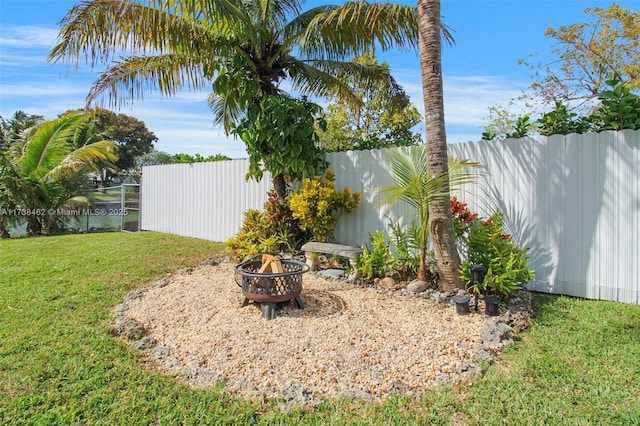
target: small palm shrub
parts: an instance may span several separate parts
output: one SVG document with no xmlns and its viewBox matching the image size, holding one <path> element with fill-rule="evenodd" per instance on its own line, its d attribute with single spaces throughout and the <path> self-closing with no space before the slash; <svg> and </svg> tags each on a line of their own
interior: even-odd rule
<svg viewBox="0 0 640 426">
<path fill-rule="evenodd" d="M 417 224 L 413 221 L 406 227 L 401 226 L 400 223 L 390 221 L 389 225 L 390 233 L 390 245 L 392 253 L 392 257 L 388 263 L 389 272 L 395 272 L 402 281 L 408 281 L 415 278 L 420 264 L 420 255 L 421 239 L 420 230 Z M 427 266 L 430 270 L 431 265 L 427 261 Z"/>
<path fill-rule="evenodd" d="M 416 223 L 412 222 L 406 227 L 390 220 L 389 227 L 390 232 L 388 240 L 383 231 L 379 230 L 370 235 L 370 247 L 365 245 L 363 252 L 357 259 L 356 266 L 362 277 L 366 279 L 383 278 L 387 276 L 394 276 L 403 281 L 408 281 L 415 278 L 420 264 L 420 254 L 421 240 L 420 229 Z"/>
<path fill-rule="evenodd" d="M 325 172 L 325 177 L 319 176 L 303 179 L 302 188 L 290 195 L 290 207 L 293 218 L 298 220 L 302 230 L 310 232 L 314 240 L 320 242 L 327 242 L 331 237 L 335 228 L 339 215 L 344 212 L 351 213 L 356 209 L 360 201 L 360 192 L 351 193 L 351 187 L 346 187 L 340 192 L 336 191 L 334 184 L 335 180 L 335 173 L 330 169 Z"/>
<path fill-rule="evenodd" d="M 528 249 L 518 247 L 512 239 L 511 235 L 504 233 L 501 213 L 497 211 L 485 221 L 476 218 L 470 221 L 466 229 L 461 236 L 463 255 L 467 258 L 460 265 L 459 272 L 462 280 L 469 283 L 468 290 L 477 294 L 487 294 L 497 296 L 508 296 L 519 289 L 534 277 L 534 272 L 529 268 L 526 254 Z M 481 264 L 488 268 L 483 283 L 471 282 L 471 267 L 475 264 Z"/>
</svg>

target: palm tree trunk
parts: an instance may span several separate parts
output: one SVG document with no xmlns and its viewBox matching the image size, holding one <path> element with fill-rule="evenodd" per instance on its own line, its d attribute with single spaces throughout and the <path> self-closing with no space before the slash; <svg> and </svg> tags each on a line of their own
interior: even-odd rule
<svg viewBox="0 0 640 426">
<path fill-rule="evenodd" d="M 428 171 L 431 176 L 448 175 L 448 163 L 444 116 L 443 89 L 441 70 L 441 43 L 440 0 L 418 0 L 419 44 L 424 102 L 425 106 L 427 165 Z M 459 288 L 464 288 L 457 271 L 460 261 L 457 249 L 450 206 L 448 198 L 439 197 L 429 202 L 429 209 L 430 229 L 432 236 L 441 290 L 446 291 L 454 291 Z M 445 189 L 449 193 L 449 184 L 447 180 Z"/>
</svg>

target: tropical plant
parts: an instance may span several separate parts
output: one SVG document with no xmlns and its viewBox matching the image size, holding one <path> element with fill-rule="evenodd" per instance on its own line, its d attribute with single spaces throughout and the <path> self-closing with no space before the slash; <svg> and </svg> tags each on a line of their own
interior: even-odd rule
<svg viewBox="0 0 640 426">
<path fill-rule="evenodd" d="M 357 269 L 365 279 L 383 278 L 386 276 L 387 268 L 392 257 L 391 252 L 383 231 L 379 230 L 370 235 L 371 245 L 371 250 L 367 245 L 363 248 L 363 252 L 357 257 L 356 264 Z"/>
<path fill-rule="evenodd" d="M 30 131 L 24 134 L 24 139 L 16 142 L 20 149 L 13 146 L 3 155 L 0 176 L 0 197 L 19 212 L 18 219 L 27 221 L 29 234 L 50 234 L 61 225 L 65 218 L 57 213 L 62 209 L 74 210 L 88 205 L 88 198 L 79 195 L 79 191 L 88 181 L 87 174 L 117 160 L 117 146 L 113 141 L 105 140 L 94 141 L 97 135 L 85 133 L 85 127 L 91 122 L 86 115 L 75 112 L 65 114 L 56 119 L 38 124 Z M 82 139 L 90 136 L 89 140 Z"/>
<path fill-rule="evenodd" d="M 293 218 L 299 220 L 301 229 L 310 232 L 314 240 L 320 242 L 327 242 L 333 234 L 338 218 L 343 212 L 350 213 L 356 209 L 360 201 L 360 192 L 351 192 L 351 187 L 345 187 L 339 193 L 335 188 L 335 174 L 332 169 L 327 169 L 324 176 L 318 175 L 312 178 L 304 178 L 300 189 L 291 194 L 289 198 Z"/>
<path fill-rule="evenodd" d="M 44 121 L 44 116 L 28 114 L 20 110 L 14 113 L 8 120 L 0 116 L 0 152 L 7 150 L 10 145 L 20 138 L 24 131 Z"/>
<path fill-rule="evenodd" d="M 597 131 L 630 129 L 635 130 L 640 129 L 640 98 L 636 95 L 630 92 L 629 88 L 623 85 L 619 75 L 612 73 L 606 83 L 611 88 L 601 92 L 597 98 L 601 101 L 601 105 L 594 115 L 600 124 L 596 129 Z"/>
<path fill-rule="evenodd" d="M 392 252 L 392 256 L 388 263 L 388 269 L 399 276 L 401 280 L 406 281 L 415 277 L 420 265 L 420 239 L 419 228 L 414 220 L 407 225 L 403 227 L 400 222 L 394 222 L 389 219 L 390 239 L 389 245 Z M 428 263 L 427 268 L 431 269 Z"/>
<path fill-rule="evenodd" d="M 302 230 L 298 220 L 294 218 L 286 198 L 282 199 L 276 196 L 274 191 L 271 191 L 262 211 L 255 209 L 245 210 L 243 223 L 237 234 L 225 243 L 227 252 L 230 259 L 235 262 L 239 262 L 249 256 L 260 253 L 285 251 L 293 252 L 299 249 L 310 237 L 310 233 Z"/>
<path fill-rule="evenodd" d="M 233 130 L 246 144 L 250 163 L 247 178 L 252 177 L 259 181 L 262 177 L 265 169 L 274 176 L 274 191 L 279 198 L 285 198 L 285 177 L 299 181 L 304 175 L 312 176 L 326 166 L 326 162 L 317 147 L 318 137 L 315 130 L 317 126 L 325 128 L 324 120 L 319 117 L 322 108 L 318 105 L 310 102 L 305 98 L 299 100 L 291 98 L 287 95 L 264 96 L 260 101 L 248 107 L 247 114 Z"/>
<path fill-rule="evenodd" d="M 376 188 L 379 198 L 378 204 L 393 207 L 398 201 L 403 200 L 412 208 L 405 213 L 412 213 L 418 226 L 420 238 L 420 265 L 417 275 L 418 281 L 427 281 L 428 275 L 426 260 L 429 242 L 430 204 L 444 198 L 449 206 L 449 185 L 456 186 L 471 181 L 474 177 L 467 169 L 471 167 L 477 167 L 479 164 L 463 160 L 452 160 L 446 175 L 431 175 L 428 170 L 427 152 L 421 147 L 399 149 L 392 152 L 391 162 L 390 166 L 395 184 Z"/>
<path fill-rule="evenodd" d="M 184 88 L 196 89 L 213 88 L 209 103 L 215 114 L 215 122 L 223 125 L 228 133 L 248 109 L 264 97 L 281 94 L 280 83 L 287 79 L 295 92 L 322 97 L 339 95 L 355 106 L 362 105 L 362 100 L 336 76 L 341 71 L 362 79 L 386 86 L 392 80 L 384 67 L 355 64 L 345 59 L 375 48 L 386 50 L 392 48 L 413 49 L 419 40 L 416 7 L 386 3 L 369 3 L 365 1 L 350 1 L 338 6 L 317 6 L 302 12 L 303 0 L 248 0 L 244 1 L 136 0 L 126 1 L 94 0 L 83 2 L 73 7 L 63 19 L 58 43 L 49 54 L 49 61 L 66 61 L 76 65 L 85 61 L 95 66 L 100 63 L 111 64 L 115 56 L 127 51 L 127 56 L 115 61 L 103 72 L 89 92 L 88 104 L 107 91 L 112 105 L 140 98 L 149 90 L 158 90 L 162 95 L 172 96 Z M 274 183 L 280 196 L 285 185 L 283 175 L 274 175 Z M 438 25 L 437 32 L 444 28 Z"/>
<path fill-rule="evenodd" d="M 465 260 L 460 264 L 459 271 L 461 279 L 469 283 L 467 289 L 476 294 L 488 294 L 496 296 L 508 296 L 520 288 L 534 277 L 534 273 L 528 266 L 526 253 L 528 249 L 522 249 L 517 246 L 509 234 L 505 234 L 502 223 L 502 214 L 498 210 L 486 220 L 474 219 L 462 237 Z M 484 265 L 487 270 L 483 282 L 471 281 L 471 265 Z"/>
<path fill-rule="evenodd" d="M 538 129 L 541 135 L 548 136 L 559 134 L 582 133 L 588 130 L 588 124 L 583 120 L 579 119 L 577 113 L 569 110 L 567 106 L 561 101 L 556 101 L 554 105 L 554 109 L 543 114 L 541 118 L 537 121 L 538 125 Z"/>
</svg>

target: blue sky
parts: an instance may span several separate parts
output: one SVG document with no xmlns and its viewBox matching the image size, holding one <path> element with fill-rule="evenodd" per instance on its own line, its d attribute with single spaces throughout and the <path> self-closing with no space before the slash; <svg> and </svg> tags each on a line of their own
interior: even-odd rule
<svg viewBox="0 0 640 426">
<path fill-rule="evenodd" d="M 517 61 L 534 53 L 542 60 L 549 57 L 553 41 L 544 36 L 545 28 L 586 21 L 584 8 L 597 6 L 608 7 L 612 1 L 581 0 L 441 0 L 443 21 L 454 29 L 455 47 L 446 46 L 443 51 L 443 67 L 447 140 L 451 143 L 479 140 L 491 106 L 498 104 L 506 105 L 531 83 L 531 72 Z M 47 53 L 54 45 L 59 29 L 58 23 L 76 2 L 71 0 L 0 0 L 0 116 L 8 118 L 18 109 L 50 119 L 69 109 L 81 108 L 91 85 L 103 68 L 92 69 L 81 65 L 77 71 L 64 65 L 53 65 L 46 62 Z M 243 158 L 247 155 L 242 142 L 225 136 L 223 131 L 213 127 L 212 115 L 206 104 L 206 92 L 196 93 L 184 92 L 175 97 L 162 99 L 155 93 L 115 111 L 140 118 L 159 138 L 156 149 L 172 153 L 224 154 L 234 158 Z M 423 109 L 418 53 L 394 51 L 377 56 L 389 63 L 392 72 L 421 113 Z M 313 5 L 343 3 L 339 1 L 307 1 L 305 9 Z M 623 7 L 638 9 L 636 1 L 617 1 Z M 397 1 L 406 4 L 416 4 L 416 1 Z"/>
</svg>

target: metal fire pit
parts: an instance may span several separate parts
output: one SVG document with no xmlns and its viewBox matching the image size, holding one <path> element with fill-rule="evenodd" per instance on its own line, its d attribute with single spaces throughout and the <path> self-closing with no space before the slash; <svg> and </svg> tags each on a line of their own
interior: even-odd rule
<svg viewBox="0 0 640 426">
<path fill-rule="evenodd" d="M 298 307 L 303 309 L 304 305 L 300 297 L 302 289 L 302 274 L 308 272 L 310 267 L 305 263 L 291 259 L 280 259 L 284 272 L 278 273 L 258 273 L 262 264 L 261 260 L 262 254 L 258 254 L 250 257 L 235 267 L 236 277 L 236 282 L 242 289 L 245 298 L 242 304 L 243 308 L 251 301 L 260 303 L 264 319 L 274 319 L 276 304 L 293 300 Z"/>
</svg>

